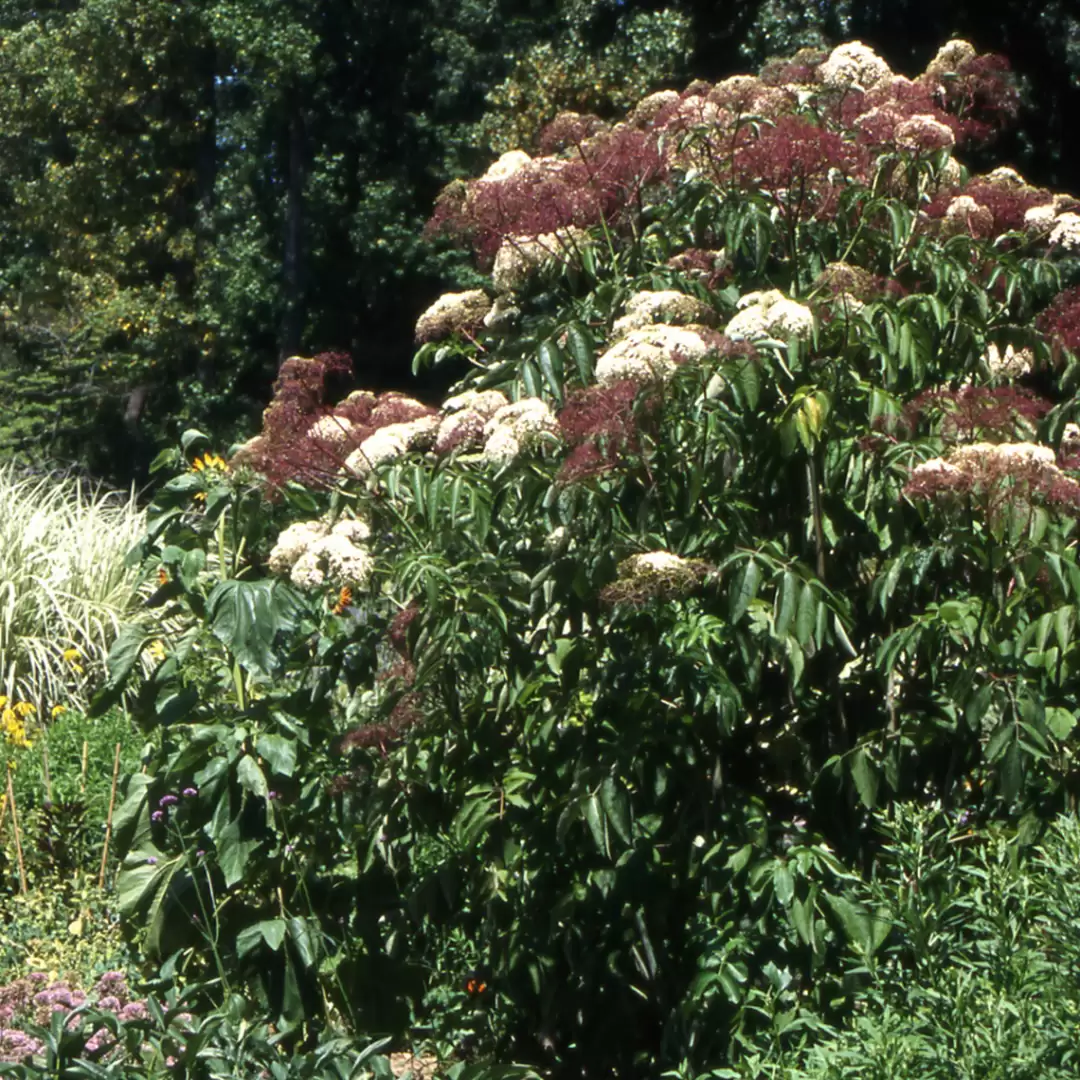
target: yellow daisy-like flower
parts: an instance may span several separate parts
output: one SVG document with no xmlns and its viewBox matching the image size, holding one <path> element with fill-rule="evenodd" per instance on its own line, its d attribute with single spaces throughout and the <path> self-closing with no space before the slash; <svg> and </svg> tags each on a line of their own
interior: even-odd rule
<svg viewBox="0 0 1080 1080">
<path fill-rule="evenodd" d="M 229 466 L 225 460 L 218 455 L 208 452 L 203 455 L 194 459 L 191 466 L 191 471 L 199 473 L 209 470 L 215 470 L 221 472 L 229 472 Z"/>
<path fill-rule="evenodd" d="M 146 651 L 151 659 L 159 663 L 165 659 L 166 653 L 164 645 L 161 640 L 155 640 L 147 646 Z"/>
<path fill-rule="evenodd" d="M 67 706 L 59 704 L 52 707 L 50 713 L 51 719 L 56 719 L 68 711 Z"/>
</svg>

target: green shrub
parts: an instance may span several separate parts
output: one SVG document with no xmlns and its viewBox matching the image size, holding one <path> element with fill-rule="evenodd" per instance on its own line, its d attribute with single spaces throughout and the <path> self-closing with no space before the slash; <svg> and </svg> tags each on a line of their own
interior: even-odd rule
<svg viewBox="0 0 1080 1080">
<path fill-rule="evenodd" d="M 1075 976 L 1080 956 L 1080 886 L 1075 871 L 1080 853 L 1080 823 L 1073 815 L 1057 819 L 1038 846 L 1000 829 L 973 828 L 959 815 L 945 815 L 938 808 L 898 807 L 879 822 L 887 838 L 872 879 L 845 895 L 838 910 L 850 935 L 843 1010 L 833 1008 L 833 1025 L 806 1007 L 805 993 L 793 984 L 789 970 L 774 971 L 771 987 L 757 995 L 750 1008 L 772 1019 L 771 1038 L 749 1037 L 742 1066 L 703 1074 L 712 1077 L 775 1077 L 790 1080 L 890 1080 L 911 1077 L 930 1080 L 960 1077 L 1066 1080 L 1080 1068 L 1080 993 Z"/>
<path fill-rule="evenodd" d="M 417 362 L 468 365 L 454 396 L 436 410 L 398 394 L 330 396 L 348 365 L 334 354 L 285 361 L 260 435 L 230 462 L 193 467 L 162 486 L 142 552 L 163 578 L 156 601 L 189 623 L 138 688 L 138 721 L 161 738 L 147 772 L 130 777 L 117 829 L 125 856 L 117 898 L 151 956 L 221 997 L 247 994 L 291 1043 L 310 1045 L 320 1028 L 390 1033 L 401 1051 L 421 1037 L 440 1061 L 519 1060 L 556 1077 L 694 1075 L 740 1067 L 774 1020 L 762 997 L 796 988 L 810 1022 L 827 1032 L 859 986 L 847 964 L 852 929 L 881 945 L 851 890 L 879 854 L 873 812 L 913 800 L 1003 821 L 1065 809 L 1076 798 L 1080 472 L 1078 377 L 1080 214 L 1007 171 L 971 178 L 949 151 L 986 145 L 1016 105 L 1004 62 L 952 42 L 916 81 L 898 80 L 862 45 L 797 57 L 762 74 L 645 100 L 624 126 L 565 116 L 545 138 L 545 159 L 514 155 L 484 178 L 445 191 L 432 225 L 470 243 L 492 274 L 492 292 L 447 295 L 419 320 Z M 116 699 L 138 664 L 148 633 L 137 627 L 119 636 L 98 708 Z M 202 442 L 186 435 L 185 463 Z"/>
<path fill-rule="evenodd" d="M 64 882 L 53 879 L 25 894 L 14 893 L 3 898 L 3 921 L 0 925 L 0 984 L 12 982 L 32 972 L 45 973 L 51 980 L 66 979 L 79 986 L 89 986 L 106 971 L 129 966 L 129 953 L 122 936 L 116 911 L 108 891 L 97 887 L 95 874 L 83 874 Z"/>
</svg>

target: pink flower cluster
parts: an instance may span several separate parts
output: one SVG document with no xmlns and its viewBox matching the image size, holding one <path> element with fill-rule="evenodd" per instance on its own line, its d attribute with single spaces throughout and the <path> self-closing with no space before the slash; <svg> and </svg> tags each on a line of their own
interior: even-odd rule
<svg viewBox="0 0 1080 1080">
<path fill-rule="evenodd" d="M 248 464 L 263 476 L 270 491 L 294 480 L 313 487 L 326 487 L 341 471 L 351 453 L 376 431 L 434 415 L 436 411 L 401 393 L 389 392 L 378 395 L 364 391 L 353 392 L 336 405 L 329 404 L 352 380 L 352 360 L 341 353 L 323 353 L 312 358 L 292 357 L 282 363 L 271 402 L 263 414 L 263 431 L 243 446 L 233 457 L 233 465 Z"/>
<path fill-rule="evenodd" d="M 1053 403 L 1027 389 L 1013 386 L 991 387 L 966 386 L 956 390 L 930 390 L 919 395 L 907 405 L 904 415 L 906 425 L 914 431 L 922 422 L 934 422 L 938 434 L 948 442 L 967 442 L 989 437 L 1003 439 L 1014 437 L 1018 432 L 1018 425 L 1036 421 L 1047 414 Z"/>
<path fill-rule="evenodd" d="M 843 184 L 853 179 L 870 182 L 874 153 L 901 151 L 924 155 L 988 141 L 1017 113 L 1017 93 L 1004 57 L 978 54 L 967 42 L 947 44 L 924 73 L 914 79 L 892 74 L 883 60 L 858 41 L 839 47 L 829 54 L 804 49 L 789 61 L 771 61 L 758 76 L 738 75 L 714 84 L 698 80 L 681 93 L 662 91 L 644 98 L 623 123 L 611 126 L 595 117 L 561 113 L 539 137 L 540 158 L 512 150 L 479 179 L 453 182 L 440 196 L 428 229 L 472 246 L 482 260 L 491 261 L 503 244 L 605 223 L 616 230 L 635 213 L 647 188 L 667 182 L 673 170 L 695 169 L 715 182 L 766 191 L 790 219 L 831 214 Z M 980 189 L 995 220 L 1013 225 L 1033 203 L 1028 193 L 1019 198 Z M 822 121 L 814 124 L 798 111 L 809 102 Z"/>
<path fill-rule="evenodd" d="M 1052 303 L 1040 315 L 1036 321 L 1037 328 L 1042 331 L 1050 341 L 1057 354 L 1062 347 L 1076 353 L 1080 353 L 1080 285 L 1060 292 Z"/>
<path fill-rule="evenodd" d="M 146 1004 L 131 997 L 125 972 L 111 971 L 101 976 L 88 993 L 67 980 L 52 980 L 44 973 L 32 973 L 0 988 L 0 1062 L 18 1062 L 41 1053 L 43 1049 L 41 1042 L 15 1025 L 30 1023 L 40 1026 L 47 1026 L 53 1013 L 60 1012 L 67 1013 L 89 1002 L 99 1010 L 112 1013 L 122 1022 L 145 1019 L 149 1015 Z M 86 1043 L 86 1051 L 91 1054 L 103 1052 L 113 1043 L 113 1034 L 103 1027 L 94 1032 Z"/>
<path fill-rule="evenodd" d="M 903 492 L 911 499 L 947 503 L 961 497 L 973 499 L 988 522 L 997 521 L 1008 509 L 1028 511 L 1036 504 L 1043 504 L 1072 515 L 1080 514 L 1080 483 L 1061 471 L 1052 448 L 1029 443 L 983 443 L 957 445 L 943 458 L 935 458 L 918 465 L 912 472 Z"/>
</svg>

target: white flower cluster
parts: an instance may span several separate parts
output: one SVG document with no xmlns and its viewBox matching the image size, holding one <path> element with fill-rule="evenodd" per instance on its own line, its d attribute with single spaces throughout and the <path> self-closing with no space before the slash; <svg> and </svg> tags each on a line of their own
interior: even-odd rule
<svg viewBox="0 0 1080 1080">
<path fill-rule="evenodd" d="M 736 340 L 756 340 L 769 337 L 781 339 L 807 339 L 812 332 L 814 323 L 813 314 L 810 308 L 786 297 L 776 289 L 743 295 L 738 302 L 739 311 L 729 322 L 724 332 L 727 337 Z"/>
<path fill-rule="evenodd" d="M 1080 425 L 1074 422 L 1068 422 L 1063 430 L 1061 442 L 1061 450 L 1065 453 L 1071 455 L 1080 454 Z"/>
<path fill-rule="evenodd" d="M 501 245 L 496 255 L 492 272 L 493 283 L 499 294 L 519 290 L 531 276 L 542 269 L 559 263 L 567 265 L 576 261 L 579 257 L 581 249 L 591 241 L 587 231 L 573 227 L 569 227 L 536 236 L 523 236 L 508 238 Z"/>
<path fill-rule="evenodd" d="M 818 73 L 823 83 L 830 88 L 870 90 L 891 81 L 893 74 L 887 63 L 871 49 L 860 42 L 854 41 L 836 47 L 825 62 L 819 66 Z"/>
<path fill-rule="evenodd" d="M 698 360 L 706 354 L 709 345 L 693 327 L 678 327 L 660 323 L 631 330 L 609 348 L 597 361 L 595 372 L 597 383 L 605 386 L 628 379 L 640 383 L 663 382 L 670 378 L 676 368 L 676 354 L 687 360 Z"/>
<path fill-rule="evenodd" d="M 675 290 L 664 290 L 652 291 L 647 290 L 637 292 L 627 301 L 624 315 L 615 321 L 612 334 L 616 338 L 623 336 L 633 330 L 659 322 L 675 325 L 694 323 L 708 325 L 717 321 L 714 309 L 699 299 Z"/>
<path fill-rule="evenodd" d="M 680 98 L 678 92 L 669 89 L 656 92 L 648 95 L 636 104 L 629 116 L 629 121 L 633 126 L 646 127 L 651 124 L 658 114 L 664 109 L 677 103 Z"/>
<path fill-rule="evenodd" d="M 962 478 L 979 483 L 992 482 L 1012 475 L 1033 473 L 1041 482 L 1055 479 L 1061 472 L 1056 463 L 1056 455 L 1050 447 L 1025 442 L 996 444 L 980 442 L 954 447 L 945 458 L 934 458 L 920 464 L 912 472 L 911 481 L 955 481 Z"/>
<path fill-rule="evenodd" d="M 981 359 L 988 369 L 992 377 L 1009 378 L 1017 378 L 1031 372 L 1034 361 L 1034 356 L 1030 348 L 1024 348 L 1017 350 L 1011 345 L 1007 345 L 1003 353 L 994 344 L 990 344 Z"/>
<path fill-rule="evenodd" d="M 900 122 L 895 129 L 894 137 L 897 144 L 901 149 L 916 151 L 937 150 L 947 148 L 952 149 L 955 145 L 955 135 L 950 127 L 929 114 L 917 114 Z"/>
<path fill-rule="evenodd" d="M 983 178 L 986 182 L 1007 190 L 1021 190 L 1027 187 L 1027 183 L 1021 174 L 1011 166 L 997 166 Z"/>
<path fill-rule="evenodd" d="M 1069 196 L 1061 194 L 1054 194 L 1051 201 L 1029 208 L 1025 214 L 1025 224 L 1028 228 L 1040 232 L 1050 232 L 1055 226 L 1059 218 L 1067 215 L 1075 217 L 1076 201 Z M 1068 231 L 1067 225 L 1063 231 Z"/>
<path fill-rule="evenodd" d="M 993 212 L 968 195 L 960 195 L 953 198 L 946 210 L 944 219 L 947 230 L 955 233 L 964 232 L 975 234 L 991 231 L 993 224 Z"/>
<path fill-rule="evenodd" d="M 328 447 L 340 447 L 347 443 L 353 430 L 353 425 L 351 421 L 344 417 L 329 414 L 322 417 L 310 426 L 307 431 L 307 437 Z"/>
<path fill-rule="evenodd" d="M 664 549 L 629 556 L 617 565 L 617 580 L 603 590 L 601 596 L 608 603 L 641 603 L 654 598 L 672 599 L 685 596 L 697 588 L 713 567 L 699 559 L 686 559 Z"/>
<path fill-rule="evenodd" d="M 1051 245 L 1056 245 L 1070 251 L 1080 250 L 1080 214 L 1069 212 L 1058 214 L 1049 237 Z"/>
<path fill-rule="evenodd" d="M 378 429 L 369 436 L 345 459 L 344 468 L 357 477 L 366 477 L 379 466 L 403 456 L 411 450 L 431 449 L 439 429 L 439 418 L 435 416 L 422 416 L 414 420 L 386 425 Z"/>
<path fill-rule="evenodd" d="M 534 451 L 546 442 L 555 441 L 559 435 L 558 422 L 547 403 L 537 398 L 525 398 L 511 404 L 504 405 L 493 414 L 484 427 L 483 459 L 488 463 L 501 466 L 508 464 L 524 453 Z"/>
<path fill-rule="evenodd" d="M 1057 215 L 1057 210 L 1052 202 L 1035 206 L 1027 210 L 1024 217 L 1025 225 L 1037 231 L 1048 231 L 1052 229 Z"/>
<path fill-rule="evenodd" d="M 533 162 L 529 154 L 519 149 L 513 149 L 502 154 L 487 170 L 483 175 L 481 179 L 485 181 L 503 181 L 524 170 Z"/>
<path fill-rule="evenodd" d="M 944 75 L 958 72 L 960 68 L 978 55 L 974 46 L 965 40 L 959 39 L 952 39 L 941 47 L 928 65 L 922 78 L 938 84 Z"/>
<path fill-rule="evenodd" d="M 362 545 L 370 536 L 370 530 L 365 522 L 355 519 L 343 519 L 330 528 L 322 521 L 295 522 L 281 533 L 270 555 L 268 564 L 271 571 L 279 575 L 288 574 L 293 584 L 306 590 L 318 588 L 329 580 L 337 585 L 363 588 L 369 583 L 375 560 Z"/>
<path fill-rule="evenodd" d="M 463 292 L 442 294 L 419 318 L 415 328 L 415 340 L 421 343 L 440 340 L 464 329 L 470 329 L 481 325 L 490 312 L 493 305 L 482 288 Z"/>
<path fill-rule="evenodd" d="M 495 390 L 470 391 L 448 398 L 444 403 L 434 447 L 436 454 L 446 453 L 453 449 L 470 450 L 480 449 L 485 441 L 485 428 L 488 421 L 502 408 L 509 404 L 504 394 Z"/>
</svg>

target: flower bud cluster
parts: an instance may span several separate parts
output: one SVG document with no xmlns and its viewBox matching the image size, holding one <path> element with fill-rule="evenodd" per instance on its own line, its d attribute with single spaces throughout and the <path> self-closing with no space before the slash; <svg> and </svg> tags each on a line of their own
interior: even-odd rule
<svg viewBox="0 0 1080 1080">
<path fill-rule="evenodd" d="M 729 322 L 724 331 L 726 336 L 734 340 L 758 340 L 766 337 L 806 340 L 813 332 L 814 318 L 810 308 L 786 297 L 776 289 L 745 294 L 738 302 L 739 311 Z"/>
<path fill-rule="evenodd" d="M 415 328 L 415 341 L 423 343 L 441 340 L 460 332 L 471 332 L 481 328 L 493 305 L 483 289 L 476 289 L 463 292 L 442 294 L 419 318 Z"/>
<path fill-rule="evenodd" d="M 634 293 L 626 303 L 625 312 L 613 325 L 613 337 L 618 338 L 633 330 L 655 323 L 664 323 L 672 325 L 696 324 L 713 325 L 716 321 L 716 312 L 710 305 L 694 297 L 675 290 L 652 291 L 646 290 Z"/>
<path fill-rule="evenodd" d="M 328 581 L 336 585 L 363 588 L 369 583 L 374 567 L 374 559 L 363 544 L 370 536 L 370 530 L 365 522 L 355 519 L 344 519 L 330 526 L 320 521 L 299 522 L 289 526 L 279 536 L 270 556 L 268 565 L 272 572 L 281 575 L 288 574 L 293 584 L 305 590 L 318 588 Z"/>
<path fill-rule="evenodd" d="M 1032 443 L 980 443 L 956 446 L 944 457 L 934 458 L 920 464 L 912 472 L 904 491 L 912 499 L 934 500 L 971 494 L 982 501 L 988 517 L 992 517 L 1009 505 L 1030 506 L 1034 500 L 1075 511 L 1080 505 L 1080 484 L 1064 473 L 1052 448 Z"/>
<path fill-rule="evenodd" d="M 707 562 L 697 559 L 686 559 L 664 549 L 630 556 L 618 564 L 616 581 L 606 587 L 601 594 L 601 599 L 608 604 L 625 603 L 639 605 L 654 599 L 672 599 L 684 597 L 698 588 L 712 568 Z"/>
<path fill-rule="evenodd" d="M 485 424 L 482 456 L 487 463 L 499 466 L 507 465 L 525 453 L 534 452 L 546 444 L 553 444 L 558 441 L 559 429 L 557 421 L 548 404 L 537 398 L 525 398 L 499 408 Z"/>
<path fill-rule="evenodd" d="M 680 360 L 698 360 L 709 351 L 709 344 L 703 335 L 704 327 L 681 327 L 658 323 L 629 330 L 599 357 L 595 370 L 596 381 L 601 386 L 609 386 L 628 379 L 640 385 L 666 382 L 674 373 Z"/>
</svg>

